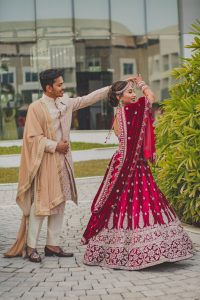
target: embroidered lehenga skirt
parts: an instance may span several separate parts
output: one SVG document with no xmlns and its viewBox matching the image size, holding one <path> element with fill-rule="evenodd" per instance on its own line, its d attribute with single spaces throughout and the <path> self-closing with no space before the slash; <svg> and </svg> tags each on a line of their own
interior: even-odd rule
<svg viewBox="0 0 200 300">
<path fill-rule="evenodd" d="M 173 209 L 165 197 L 156 184 L 145 156 L 146 155 L 144 149 L 145 145 L 144 140 L 148 125 L 149 111 L 147 100 L 141 97 L 140 101 L 122 109 L 119 114 L 120 126 L 120 146 L 112 158 L 109 165 L 103 180 L 93 202 L 91 210 L 92 214 L 82 239 L 82 243 L 87 245 L 84 257 L 84 263 L 90 265 L 99 265 L 118 269 L 137 270 L 165 262 L 173 262 L 188 258 L 193 256 L 192 243 L 189 237 L 182 227 L 180 222 Z"/>
</svg>

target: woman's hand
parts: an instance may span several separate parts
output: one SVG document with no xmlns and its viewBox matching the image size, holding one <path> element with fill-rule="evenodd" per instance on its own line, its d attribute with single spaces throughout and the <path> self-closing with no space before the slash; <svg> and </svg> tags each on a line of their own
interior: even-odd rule
<svg viewBox="0 0 200 300">
<path fill-rule="evenodd" d="M 139 75 L 135 76 L 135 83 L 138 88 L 141 89 L 141 90 L 143 93 L 148 99 L 151 104 L 154 103 L 156 98 L 155 95 L 148 85 L 147 86 L 145 82 L 144 82 L 142 77 L 141 74 L 137 74 Z"/>
<path fill-rule="evenodd" d="M 143 81 L 143 79 L 141 75 L 141 74 L 136 75 L 138 76 L 134 76 L 134 81 L 136 85 L 137 85 Z"/>
<path fill-rule="evenodd" d="M 143 93 L 148 99 L 151 104 L 154 102 L 155 102 L 155 97 L 156 99 L 155 95 L 148 85 L 146 85 L 142 78 L 141 74 L 136 74 L 138 75 L 135 75 L 126 79 L 127 83 L 129 81 L 131 81 L 136 84 L 136 85 Z"/>
<path fill-rule="evenodd" d="M 130 77 L 124 80 L 125 81 L 129 82 L 130 81 L 134 83 L 135 83 L 135 80 L 136 76 L 131 76 L 133 77 Z"/>
<path fill-rule="evenodd" d="M 137 85 L 138 84 L 143 81 L 141 74 L 136 74 L 138 75 L 135 75 L 126 79 L 127 83 L 129 81 L 131 81 Z"/>
</svg>

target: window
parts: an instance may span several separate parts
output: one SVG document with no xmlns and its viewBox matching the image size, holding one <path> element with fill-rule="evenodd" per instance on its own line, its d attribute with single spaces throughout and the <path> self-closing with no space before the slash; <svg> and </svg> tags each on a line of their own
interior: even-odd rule
<svg viewBox="0 0 200 300">
<path fill-rule="evenodd" d="M 165 55 L 163 55 L 163 71 L 168 71 L 169 69 L 169 55 L 167 54 Z"/>
<path fill-rule="evenodd" d="M 133 63 L 124 63 L 123 66 L 123 71 L 124 75 L 132 75 L 134 72 L 134 68 Z"/>
<path fill-rule="evenodd" d="M 155 71 L 158 72 L 160 71 L 160 63 L 159 59 L 155 59 Z"/>
<path fill-rule="evenodd" d="M 88 68 L 88 71 L 93 72 L 100 72 L 101 70 L 101 66 L 100 59 L 96 58 L 88 60 L 87 64 Z"/>
<path fill-rule="evenodd" d="M 177 53 L 171 53 L 171 67 L 174 68 L 179 66 L 179 54 Z"/>
<path fill-rule="evenodd" d="M 129 76 L 137 73 L 137 69 L 136 60 L 133 58 L 120 58 L 120 81 L 121 79 L 123 80 L 129 77 L 131 77 Z"/>
<path fill-rule="evenodd" d="M 2 83 L 5 84 L 10 84 L 14 82 L 14 77 L 13 73 L 6 73 L 2 74 Z"/>
<path fill-rule="evenodd" d="M 25 72 L 25 81 L 28 82 L 37 82 L 38 80 L 38 74 L 35 72 Z"/>
</svg>

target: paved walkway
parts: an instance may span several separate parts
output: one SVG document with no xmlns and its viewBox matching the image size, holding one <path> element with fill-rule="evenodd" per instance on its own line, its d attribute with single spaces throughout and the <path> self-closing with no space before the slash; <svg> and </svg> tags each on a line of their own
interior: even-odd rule
<svg viewBox="0 0 200 300">
<path fill-rule="evenodd" d="M 116 150 L 116 146 L 115 148 L 111 147 L 112 148 L 102 148 L 80 151 L 72 151 L 72 157 L 74 162 L 101 159 L 110 159 Z M 73 142 L 77 142 L 100 143 L 104 144 L 105 138 L 108 134 L 108 130 L 99 130 L 97 131 L 71 131 L 71 135 L 70 133 L 72 143 Z M 3 168 L 18 167 L 20 162 L 20 155 L 16 154 L 18 155 L 0 155 L 0 168 Z M 22 144 L 22 140 L 12 140 L 8 141 L 0 141 L 0 147 L 19 146 L 23 145 Z M 113 133 L 107 143 L 108 144 L 118 144 L 117 138 L 116 137 Z"/>
<path fill-rule="evenodd" d="M 70 133 L 70 140 L 73 142 L 78 142 L 97 143 L 104 143 L 107 135 L 108 135 L 109 130 L 71 130 Z M 22 140 L 0 140 L 0 147 L 3 146 L 7 147 L 10 146 L 21 146 L 22 144 Z M 118 144 L 118 140 L 114 133 L 113 131 L 108 141 L 107 140 L 107 144 Z"/>
<path fill-rule="evenodd" d="M 111 159 L 112 156 L 116 150 L 116 148 L 113 147 L 109 148 L 103 148 L 87 150 L 77 151 L 72 151 L 72 157 L 74 162 L 83 161 L 93 160 L 102 159 Z M 7 168 L 14 167 L 18 167 L 20 163 L 20 155 L 18 154 L 14 155 L 0 155 L 0 168 Z"/>
<path fill-rule="evenodd" d="M 4 185 L 0 185 L 0 295 L 0 299 L 10 300 L 13 299 L 56 299 L 79 300 L 121 300 L 125 299 L 136 300 L 200 300 L 200 230 L 187 226 L 186 228 L 195 245 L 196 251 L 195 255 L 190 259 L 175 263 L 167 263 L 139 271 L 127 271 L 85 266 L 82 262 L 83 255 L 85 247 L 80 245 L 80 240 L 88 219 L 90 206 L 91 202 L 100 183 L 101 177 L 77 179 L 77 183 L 79 196 L 79 206 L 75 206 L 71 201 L 67 203 L 63 228 L 61 235 L 61 244 L 64 248 L 74 252 L 75 256 L 72 258 L 43 258 L 42 264 L 35 264 L 21 258 L 15 258 L 9 259 L 2 257 L 5 250 L 14 242 L 20 221 L 21 213 L 17 205 L 15 204 L 16 184 Z M 44 222 L 38 249 L 43 257 L 43 247 L 45 243 L 46 223 Z"/>
</svg>

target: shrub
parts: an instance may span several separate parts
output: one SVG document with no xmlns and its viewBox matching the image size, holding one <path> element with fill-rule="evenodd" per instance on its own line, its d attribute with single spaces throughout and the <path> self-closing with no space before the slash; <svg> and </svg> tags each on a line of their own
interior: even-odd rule
<svg viewBox="0 0 200 300">
<path fill-rule="evenodd" d="M 161 189 L 172 204 L 182 221 L 194 224 L 200 224 L 200 37 L 200 23 L 198 20 L 192 25 L 194 38 L 193 43 L 187 47 L 192 49 L 192 54 L 191 58 L 184 58 L 181 67 L 172 70 L 172 76 L 175 78 L 176 82 L 172 87 L 170 91 L 170 99 L 163 100 L 162 108 L 164 113 L 160 117 L 156 128 L 157 142 L 157 154 L 158 156 L 156 168 L 156 175 L 158 183 Z"/>
</svg>

